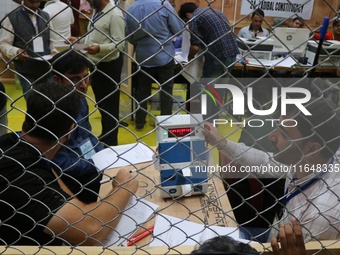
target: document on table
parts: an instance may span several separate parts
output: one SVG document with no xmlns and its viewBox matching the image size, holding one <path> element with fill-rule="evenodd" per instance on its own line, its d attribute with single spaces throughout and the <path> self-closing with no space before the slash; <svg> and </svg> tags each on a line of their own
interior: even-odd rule
<svg viewBox="0 0 340 255">
<path fill-rule="evenodd" d="M 131 144 L 117 146 L 112 146 L 98 152 L 92 156 L 92 161 L 93 159 L 95 165 L 98 169 L 98 171 L 102 171 L 109 168 L 113 168 L 131 165 L 151 161 L 153 160 L 154 151 L 143 143 L 135 143 Z"/>
<path fill-rule="evenodd" d="M 222 235 L 227 235 L 239 241 L 239 232 L 237 228 L 224 227 L 214 226 L 210 226 L 196 223 L 185 220 L 171 216 L 163 214 L 159 214 L 156 218 L 153 235 L 154 236 L 150 246 L 168 246 L 172 247 L 180 245 L 195 245 L 211 238 Z"/>
<path fill-rule="evenodd" d="M 132 196 L 129 201 L 124 211 L 121 212 L 122 216 L 119 222 L 116 227 L 111 233 L 103 242 L 104 246 L 113 246 L 126 245 L 126 240 L 142 226 L 146 222 L 152 217 L 157 210 L 159 206 L 158 205 L 148 201 L 135 196 Z"/>
<path fill-rule="evenodd" d="M 297 64 L 297 61 L 291 57 L 286 57 L 288 58 L 280 58 L 272 60 L 256 59 L 247 59 L 248 61 L 248 66 L 261 66 L 274 67 L 272 68 L 279 67 L 287 67 L 289 68 Z"/>
</svg>

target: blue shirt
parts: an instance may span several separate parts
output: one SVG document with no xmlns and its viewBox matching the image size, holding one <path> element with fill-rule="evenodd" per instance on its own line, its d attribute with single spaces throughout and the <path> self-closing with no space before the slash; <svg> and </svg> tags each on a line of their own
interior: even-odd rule
<svg viewBox="0 0 340 255">
<path fill-rule="evenodd" d="M 189 24 L 190 31 L 194 34 L 191 35 L 191 45 L 199 46 L 204 51 L 207 47 L 209 51 L 205 55 L 205 63 L 210 62 L 216 58 L 221 59 L 236 56 L 239 52 L 235 36 L 232 31 L 228 20 L 226 16 L 220 11 L 215 9 L 209 8 L 197 8 L 194 13 L 192 19 L 190 19 Z"/>
<path fill-rule="evenodd" d="M 175 51 L 172 39 L 175 35 L 180 33 L 183 28 L 183 24 L 181 20 L 174 9 L 168 1 L 154 0 L 137 0 L 129 7 L 125 16 L 128 41 L 135 46 L 136 55 L 136 59 L 139 65 L 146 67 L 151 67 L 162 66 L 167 64 L 174 59 Z"/>
<path fill-rule="evenodd" d="M 87 176 L 91 174 L 96 174 L 97 170 L 93 163 L 92 159 L 86 160 L 81 155 L 83 154 L 80 148 L 81 144 L 88 139 L 90 140 L 96 153 L 104 148 L 99 142 L 97 138 L 93 135 L 91 131 L 91 127 L 88 116 L 89 110 L 86 98 L 81 98 L 81 109 L 79 114 L 76 119 L 79 126 L 72 132 L 69 140 L 65 147 L 64 147 L 57 153 L 53 159 L 53 162 L 59 166 L 61 170 L 66 172 L 73 177 L 81 181 L 82 176 Z"/>
</svg>

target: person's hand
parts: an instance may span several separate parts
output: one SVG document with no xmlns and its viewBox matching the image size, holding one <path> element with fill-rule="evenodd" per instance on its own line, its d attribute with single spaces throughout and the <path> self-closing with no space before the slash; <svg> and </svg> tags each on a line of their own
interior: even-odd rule
<svg viewBox="0 0 340 255">
<path fill-rule="evenodd" d="M 100 49 L 100 46 L 97 44 L 93 45 L 91 45 L 88 47 L 84 49 L 88 53 L 92 55 L 94 55 L 98 53 L 99 53 Z"/>
<path fill-rule="evenodd" d="M 21 60 L 25 60 L 29 58 L 29 56 L 25 50 L 23 49 L 18 49 L 17 52 L 18 56 L 15 58 Z"/>
<path fill-rule="evenodd" d="M 70 37 L 64 42 L 67 44 L 75 43 L 78 39 L 77 37 Z"/>
<path fill-rule="evenodd" d="M 138 187 L 138 182 L 132 173 L 130 173 L 130 171 L 124 169 L 120 169 L 116 175 L 112 182 L 113 189 L 117 189 L 118 188 L 123 189 L 133 194 L 137 191 Z"/>
<path fill-rule="evenodd" d="M 213 146 L 217 146 L 219 148 L 225 147 L 227 142 L 218 131 L 217 127 L 214 127 L 213 124 L 209 123 L 210 122 L 205 122 L 204 124 L 204 128 L 202 131 L 202 133 L 205 137 L 206 142 Z"/>
<path fill-rule="evenodd" d="M 271 245 L 273 250 L 273 253 L 277 255 L 304 255 L 306 254 L 306 250 L 302 233 L 302 230 L 299 222 L 295 219 L 292 220 L 292 225 L 290 224 L 281 225 L 280 228 L 279 235 L 281 247 L 281 249 L 279 248 L 278 241 L 276 237 L 272 237 L 271 241 Z"/>
</svg>

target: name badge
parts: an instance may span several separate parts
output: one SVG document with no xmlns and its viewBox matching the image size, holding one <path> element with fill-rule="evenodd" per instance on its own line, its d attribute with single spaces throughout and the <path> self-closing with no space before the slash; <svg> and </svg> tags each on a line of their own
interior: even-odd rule
<svg viewBox="0 0 340 255">
<path fill-rule="evenodd" d="M 40 36 L 33 39 L 33 51 L 36 52 L 44 52 L 43 38 Z"/>
<path fill-rule="evenodd" d="M 93 145 L 90 139 L 88 138 L 82 142 L 79 146 L 79 148 L 83 155 L 83 158 L 87 160 L 91 159 L 94 154 L 96 153 L 94 149 Z"/>
</svg>

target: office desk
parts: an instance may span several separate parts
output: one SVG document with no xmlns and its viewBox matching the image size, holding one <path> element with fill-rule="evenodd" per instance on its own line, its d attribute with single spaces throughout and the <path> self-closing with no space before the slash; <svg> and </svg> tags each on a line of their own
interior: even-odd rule
<svg viewBox="0 0 340 255">
<path fill-rule="evenodd" d="M 205 194 L 175 199 L 164 199 L 160 197 L 159 182 L 160 184 L 160 174 L 157 169 L 156 171 L 152 162 L 148 162 L 134 166 L 125 167 L 127 170 L 138 169 L 138 172 L 134 173 L 139 181 L 139 187 L 136 194 L 137 195 L 149 201 L 159 205 L 158 212 L 164 214 L 192 221 L 197 223 L 210 225 L 230 227 L 236 227 L 237 223 L 234 219 L 234 215 L 227 196 L 224 189 L 222 181 L 218 176 L 212 176 L 209 180 L 209 185 L 208 192 Z M 100 192 L 100 196 L 107 194 L 111 188 L 111 182 L 102 185 Z M 104 179 L 110 176 L 114 176 L 119 169 L 110 169 L 105 171 Z M 149 243 L 151 236 L 138 242 L 138 245 L 144 245 Z M 144 227 L 149 227 L 154 223 L 155 217 L 144 225 Z"/>
</svg>

